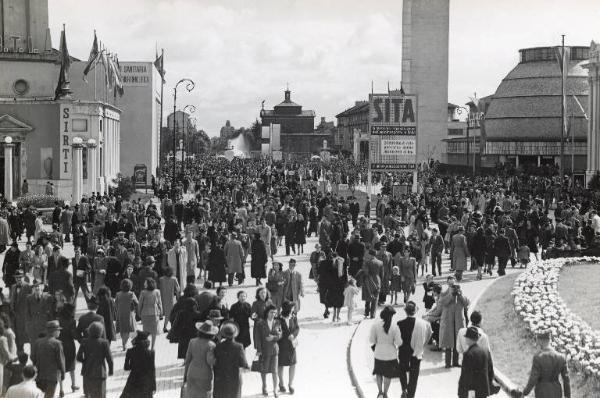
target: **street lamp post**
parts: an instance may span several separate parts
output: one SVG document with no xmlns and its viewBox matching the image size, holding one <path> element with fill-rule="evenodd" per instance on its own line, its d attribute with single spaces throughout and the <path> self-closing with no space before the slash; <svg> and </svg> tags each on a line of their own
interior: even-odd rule
<svg viewBox="0 0 600 398">
<path fill-rule="evenodd" d="M 177 141 L 176 137 L 177 125 L 176 111 L 177 97 L 177 91 L 179 84 L 186 83 L 185 89 L 190 92 L 195 88 L 195 83 L 191 79 L 187 78 L 183 78 L 177 82 L 174 88 L 174 94 L 173 117 L 173 165 L 172 186 L 173 198 L 175 193 L 174 186 L 176 178 L 176 157 Z"/>
<path fill-rule="evenodd" d="M 10 203 L 13 199 L 13 147 L 14 149 L 13 138 L 10 136 L 6 136 L 4 139 L 4 152 L 5 156 L 4 161 L 4 193 L 5 199 Z"/>
<path fill-rule="evenodd" d="M 182 114 L 184 127 L 183 130 L 183 134 L 182 157 L 182 177 L 185 173 L 185 160 L 187 151 L 186 150 L 186 135 L 188 135 L 188 133 L 187 128 L 190 126 L 186 126 L 187 112 L 192 113 L 194 113 L 196 110 L 195 106 L 191 105 L 186 105 L 183 109 L 183 116 Z"/>
<path fill-rule="evenodd" d="M 469 154 L 470 150 L 470 119 L 471 113 L 469 108 L 462 106 L 457 106 L 456 110 L 457 114 L 461 115 L 465 111 L 467 116 L 466 121 L 467 125 L 466 134 L 466 155 L 467 167 L 469 167 L 470 163 L 470 158 Z"/>
</svg>

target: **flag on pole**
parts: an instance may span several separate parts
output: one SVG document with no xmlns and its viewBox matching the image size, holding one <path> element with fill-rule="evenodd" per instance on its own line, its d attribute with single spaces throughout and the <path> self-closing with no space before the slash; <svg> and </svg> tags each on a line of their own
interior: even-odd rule
<svg viewBox="0 0 600 398">
<path fill-rule="evenodd" d="M 55 99 L 57 99 L 69 96 L 71 91 L 69 87 L 68 74 L 70 67 L 71 61 L 68 50 L 67 45 L 66 39 L 65 28 L 63 24 L 63 29 L 61 33 L 60 46 L 60 61 L 61 65 L 60 70 L 58 83 L 55 92 Z"/>
<path fill-rule="evenodd" d="M 163 80 L 166 73 L 164 69 L 164 50 L 161 55 L 158 55 L 158 53 L 156 53 L 156 58 L 154 64 Z"/>
<path fill-rule="evenodd" d="M 86 78 L 88 73 L 93 70 L 100 59 L 100 53 L 96 33 L 94 30 L 94 39 L 92 47 L 89 55 L 88 62 L 84 70 L 83 75 L 83 79 L 87 82 Z"/>
</svg>

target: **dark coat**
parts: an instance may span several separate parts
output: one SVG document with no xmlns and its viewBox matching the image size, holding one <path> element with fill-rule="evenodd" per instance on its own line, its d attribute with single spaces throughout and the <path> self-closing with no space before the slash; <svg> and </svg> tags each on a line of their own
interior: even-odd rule
<svg viewBox="0 0 600 398">
<path fill-rule="evenodd" d="M 65 373 L 65 361 L 62 344 L 59 340 L 53 337 L 44 337 L 35 341 L 32 348 L 31 359 L 34 365 L 37 367 L 38 371 L 37 379 L 54 382 L 59 382 Z"/>
<path fill-rule="evenodd" d="M 510 258 L 511 256 L 511 250 L 510 243 L 507 237 L 506 236 L 498 235 L 495 240 L 494 244 L 495 250 L 495 255 L 500 258 Z"/>
<path fill-rule="evenodd" d="M 2 271 L 4 276 L 3 280 L 4 280 L 6 286 L 11 286 L 15 284 L 15 280 L 14 275 L 19 268 L 19 264 L 20 250 L 15 250 L 9 249 L 5 255 L 4 262 L 2 267 Z"/>
<path fill-rule="evenodd" d="M 75 369 L 76 349 L 75 345 L 76 331 L 76 323 L 74 319 L 66 319 L 60 318 L 59 321 L 62 328 L 58 339 L 60 340 L 63 346 L 64 357 L 65 359 L 65 369 L 67 372 L 76 370 Z"/>
<path fill-rule="evenodd" d="M 126 384 L 120 397 L 123 398 L 152 398 L 152 393 L 156 391 L 155 364 L 155 352 L 141 345 L 137 345 L 132 348 L 127 350 L 125 358 L 124 370 L 131 371 L 128 377 Z"/>
<path fill-rule="evenodd" d="M 61 290 L 68 301 L 70 301 L 74 294 L 74 287 L 72 275 L 67 270 L 61 269 L 63 270 L 57 270 L 53 272 L 48 274 L 48 287 L 49 293 L 53 295 L 56 291 Z"/>
<path fill-rule="evenodd" d="M 215 361 L 214 370 L 214 383 L 213 398 L 241 398 L 241 394 L 242 378 L 240 374 L 240 368 L 249 368 L 242 344 L 232 340 L 225 340 L 218 344 L 214 350 Z"/>
<path fill-rule="evenodd" d="M 116 311 L 113 299 L 109 297 L 98 299 L 99 307 L 97 311 L 97 315 L 101 316 L 104 320 L 103 327 L 104 325 L 105 336 L 102 336 L 109 341 L 115 341 L 116 339 L 115 321 L 116 315 Z"/>
<path fill-rule="evenodd" d="M 490 395 L 491 386 L 494 378 L 494 373 L 492 359 L 488 351 L 474 344 L 463 354 L 463 360 L 461 368 L 461 373 L 458 386 L 458 394 L 459 398 L 467 398 L 469 390 L 474 390 L 477 397 L 486 397 Z"/>
<path fill-rule="evenodd" d="M 95 322 L 99 322 L 104 326 L 104 319 L 102 316 L 90 311 L 79 318 L 78 323 L 76 329 L 76 339 L 80 342 L 85 338 L 87 338 L 87 330 L 91 323 Z"/>
<path fill-rule="evenodd" d="M 564 396 L 571 397 L 570 380 L 567 364 L 565 356 L 552 349 L 547 350 L 543 350 L 535 354 L 533 358 L 533 362 L 528 382 L 524 390 L 524 394 L 529 394 L 530 391 L 535 388 L 535 398 L 562 398 L 561 385 L 559 381 L 559 374 L 561 375 L 563 383 Z"/>
<path fill-rule="evenodd" d="M 196 322 L 200 321 L 201 314 L 197 310 L 197 304 L 194 299 L 188 297 L 179 300 L 173 309 L 172 313 L 172 324 L 171 329 L 168 335 L 168 338 L 171 343 L 178 343 L 178 358 L 182 359 L 186 357 L 186 355 L 190 340 L 196 337 L 198 333 L 195 326 Z"/>
<path fill-rule="evenodd" d="M 266 266 L 268 258 L 265 246 L 263 241 L 259 239 L 252 241 L 251 266 L 251 277 L 256 279 L 261 278 L 266 278 Z"/>
<path fill-rule="evenodd" d="M 217 246 L 213 246 L 209 255 L 208 265 L 207 268 L 209 272 L 209 279 L 213 282 L 226 282 L 226 263 L 225 254 L 222 248 Z"/>
<path fill-rule="evenodd" d="M 88 338 L 83 340 L 81 345 L 77 353 L 77 360 L 82 363 L 81 375 L 85 378 L 98 379 L 106 379 L 108 375 L 112 375 L 113 371 L 113 362 L 108 341 L 102 338 Z M 107 371 L 107 364 L 108 366 L 108 374 Z"/>
<path fill-rule="evenodd" d="M 236 302 L 230 307 L 229 314 L 229 318 L 237 324 L 239 329 L 239 333 L 235 340 L 242 344 L 243 344 L 244 348 L 248 347 L 251 343 L 250 332 L 250 325 L 249 320 L 251 316 L 252 312 L 251 305 L 245 301 L 244 303 Z"/>
</svg>

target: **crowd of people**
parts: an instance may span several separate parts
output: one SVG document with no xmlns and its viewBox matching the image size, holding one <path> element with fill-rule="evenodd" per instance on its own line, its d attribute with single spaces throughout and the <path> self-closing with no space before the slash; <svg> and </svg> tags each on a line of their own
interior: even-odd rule
<svg viewBox="0 0 600 398">
<path fill-rule="evenodd" d="M 420 170 L 418 192 L 394 195 L 393 186 L 404 180 L 384 173 L 377 177 L 383 189 L 372 201 L 319 188 L 319 180 L 351 185 L 360 183 L 364 166 L 346 159 L 336 160 L 325 167 L 318 162 L 272 162 L 262 159 L 227 159 L 205 156 L 193 160 L 175 184 L 166 176 L 153 182 L 157 201 L 125 200 L 119 196 L 93 194 L 70 206 L 57 203 L 50 216 L 51 228 L 44 227 L 44 215 L 33 207 L 19 208 L 6 203 L 0 215 L 0 243 L 6 251 L 3 266 L 3 280 L 8 292 L 0 311 L 0 359 L 3 392 L 16 383 L 20 373 L 30 385 L 35 370 L 37 385 L 47 397 L 65 393 L 64 376 L 69 372 L 72 392 L 79 389 L 75 372 L 75 362 L 82 362 L 83 392 L 92 398 L 106 396 L 106 380 L 113 372 L 113 342 L 120 338 L 120 349 L 126 352 L 125 368 L 131 373 L 121 396 L 151 396 L 156 389 L 153 349 L 161 331 L 177 348 L 177 358 L 185 360 L 183 397 L 232 397 L 241 395 L 241 369 L 249 368 L 262 374 L 263 395 L 268 395 L 267 375 L 271 373 L 273 393 L 294 392 L 295 352 L 300 327 L 296 314 L 300 311 L 305 284 L 293 258 L 284 266 L 278 255 L 307 256 L 324 310 L 323 317 L 339 323 L 342 307 L 347 309 L 346 322 L 352 324 L 359 295 L 364 303 L 364 317 L 374 319 L 380 306 L 382 322 L 371 334 L 376 360 L 375 369 L 384 397 L 391 377 L 399 377 L 407 397 L 414 397 L 423 346 L 430 343 L 433 350 L 444 350 L 446 366 L 456 366 L 462 352 L 464 369 L 471 341 L 483 338 L 482 330 L 466 328 L 468 318 L 476 329 L 482 317 L 468 312 L 469 302 L 459 288 L 467 270 L 480 279 L 495 272 L 503 276 L 507 267 L 527 266 L 528 259 L 595 251 L 599 246 L 600 218 L 594 198 L 581 189 L 563 190 L 557 177 L 511 176 L 471 177 L 439 174 L 434 166 Z M 226 291 L 249 280 L 257 286 L 255 301 L 250 305 L 246 291 L 237 291 L 237 302 L 229 306 Z M 425 320 L 416 317 L 416 284 L 423 284 Z M 399 296 L 409 321 L 391 324 Z M 75 321 L 75 309 L 80 289 L 89 311 Z M 314 250 L 305 251 L 306 239 L 314 234 L 319 238 Z M 246 361 L 245 348 L 253 344 L 257 354 L 253 361 Z M 74 256 L 68 259 L 62 250 L 67 242 L 73 243 Z M 443 254 L 450 256 L 450 274 L 441 268 Z M 447 274 L 447 290 L 433 278 Z M 283 381 L 286 366 L 289 370 L 287 387 Z M 389 361 L 400 359 L 398 371 Z M 484 361 L 491 367 L 491 356 Z"/>
</svg>

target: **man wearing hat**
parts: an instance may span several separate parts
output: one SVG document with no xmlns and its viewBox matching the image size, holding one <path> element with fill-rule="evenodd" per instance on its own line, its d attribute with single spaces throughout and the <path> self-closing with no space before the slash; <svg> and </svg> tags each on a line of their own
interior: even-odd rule
<svg viewBox="0 0 600 398">
<path fill-rule="evenodd" d="M 241 392 L 242 380 L 240 370 L 249 368 L 245 354 L 243 345 L 234 340 L 237 336 L 239 332 L 238 328 L 234 322 L 227 322 L 222 325 L 219 334 L 224 340 L 218 344 L 214 350 L 215 362 L 214 369 L 214 390 L 213 392 L 215 397 L 241 397 Z"/>
<path fill-rule="evenodd" d="M 364 311 L 365 318 L 369 317 L 374 320 L 381 286 L 381 282 L 383 275 L 383 263 L 375 257 L 376 252 L 371 248 L 365 256 L 365 261 L 362 267 L 362 298 L 365 303 L 365 313 Z"/>
<path fill-rule="evenodd" d="M 138 272 L 138 281 L 140 284 L 140 290 L 147 278 L 153 278 L 158 283 L 158 274 L 154 269 L 156 261 L 154 256 L 147 256 L 144 267 L 141 268 Z"/>
<path fill-rule="evenodd" d="M 36 281 L 35 280 L 33 287 L 33 291 L 27 298 L 27 307 L 26 328 L 30 343 L 32 344 L 36 341 L 40 334 L 44 332 L 46 323 L 51 319 L 52 305 L 52 298 L 48 293 L 44 293 L 44 285 Z"/>
<path fill-rule="evenodd" d="M 398 355 L 400 371 L 400 380 L 402 388 L 402 398 L 414 398 L 415 396 L 420 369 L 420 363 L 423 357 L 424 347 L 428 342 L 432 335 L 432 331 L 431 324 L 423 319 L 415 317 L 417 306 L 413 301 L 408 301 L 405 306 L 405 310 L 407 317 L 397 323 L 402 337 L 402 344 L 398 350 Z"/>
<path fill-rule="evenodd" d="M 44 393 L 44 398 L 54 398 L 57 385 L 64 377 L 65 373 L 65 361 L 62 343 L 58 339 L 61 328 L 57 320 L 47 321 L 45 328 L 45 336 L 36 340 L 31 349 L 31 360 L 38 370 L 37 385 Z"/>
<path fill-rule="evenodd" d="M 555 351 L 551 346 L 551 333 L 548 331 L 542 331 L 536 336 L 540 351 L 534 355 L 530 374 L 528 382 L 522 392 L 516 390 L 517 396 L 526 396 L 535 388 L 535 398 L 562 398 L 564 393 L 565 398 L 571 398 L 570 381 L 567 362 L 565 356 Z M 562 388 L 557 375 L 560 374 L 563 382 Z"/>
<path fill-rule="evenodd" d="M 14 330 L 16 338 L 16 345 L 19 352 L 23 351 L 24 344 L 29 341 L 27 333 L 27 298 L 32 292 L 31 286 L 24 280 L 24 273 L 19 269 L 15 274 L 16 283 L 10 287 L 10 312 L 12 315 L 12 321 L 14 326 Z"/>
<path fill-rule="evenodd" d="M 451 261 L 451 268 L 455 270 L 456 276 L 457 281 L 461 281 L 463 272 L 467 269 L 467 260 L 470 256 L 470 254 L 466 238 L 464 234 L 464 227 L 461 225 L 459 225 L 456 233 L 452 236 L 451 241 L 451 255 L 450 253 Z"/>
<path fill-rule="evenodd" d="M 354 277 L 358 272 L 361 268 L 363 264 L 363 260 L 365 253 L 365 246 L 363 242 L 361 242 L 360 232 L 357 229 L 353 234 L 348 247 L 348 256 L 350 259 L 350 265 L 348 271 L 350 275 Z"/>
<path fill-rule="evenodd" d="M 484 398 L 490 396 L 493 389 L 494 372 L 492 360 L 489 352 L 478 345 L 479 336 L 479 332 L 477 328 L 472 326 L 467 329 L 465 336 L 469 347 L 463 356 L 460 379 L 459 377 L 458 394 L 458 398 L 469 398 L 469 391 L 475 391 L 475 398 Z"/>
</svg>

